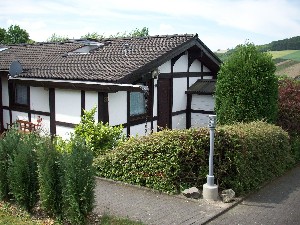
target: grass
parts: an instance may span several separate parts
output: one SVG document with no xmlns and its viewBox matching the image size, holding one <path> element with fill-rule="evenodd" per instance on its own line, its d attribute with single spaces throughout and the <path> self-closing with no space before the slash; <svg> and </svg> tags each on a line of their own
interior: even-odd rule
<svg viewBox="0 0 300 225">
<path fill-rule="evenodd" d="M 287 55 L 292 54 L 296 52 L 300 52 L 299 50 L 286 50 L 282 51 L 269 51 L 269 52 L 272 56 L 274 59 L 279 58 L 283 58 Z"/>
<path fill-rule="evenodd" d="M 285 59 L 292 60 L 300 62 L 300 50 L 296 51 L 292 53 L 288 54 L 282 57 Z"/>
<path fill-rule="evenodd" d="M 0 201 L 0 224 L 3 225 L 41 225 L 39 224 L 48 225 L 57 225 L 62 224 L 59 222 L 49 218 L 47 219 L 37 219 L 25 211 L 13 204 Z M 127 218 L 120 218 L 108 215 L 104 215 L 101 217 L 99 222 L 93 221 L 92 224 L 97 225 L 143 225 L 143 223 L 139 222 L 132 221 Z"/>
<path fill-rule="evenodd" d="M 15 225 L 37 225 L 37 223 L 31 219 L 30 215 L 25 212 L 24 211 L 10 205 L 11 204 L 1 202 L 0 205 L 0 224 L 10 225 L 14 224 Z"/>
</svg>

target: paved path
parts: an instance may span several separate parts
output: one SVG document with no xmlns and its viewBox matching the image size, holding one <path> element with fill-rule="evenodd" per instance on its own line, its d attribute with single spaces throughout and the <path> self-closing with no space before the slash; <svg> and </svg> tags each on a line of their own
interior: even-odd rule
<svg viewBox="0 0 300 225">
<path fill-rule="evenodd" d="M 288 172 L 282 177 L 277 179 L 266 186 L 256 193 L 250 196 L 239 204 L 233 203 L 229 204 L 225 204 L 221 202 L 213 202 L 202 200 L 189 200 L 185 198 L 167 195 L 130 185 L 125 185 L 121 183 L 99 179 L 97 179 L 96 196 L 96 205 L 95 212 L 101 214 L 106 213 L 122 217 L 127 217 L 133 220 L 141 221 L 145 224 L 152 224 L 163 225 L 174 224 L 178 225 L 191 224 L 200 224 L 207 223 L 211 225 L 232 225 L 237 224 L 242 225 L 261 224 L 296 225 L 300 224 L 300 166 L 299 166 Z"/>
<path fill-rule="evenodd" d="M 245 225 L 260 224 L 267 225 L 271 224 L 282 225 L 300 225 L 300 165 L 294 169 L 290 171 L 282 177 L 272 182 L 256 193 L 250 196 L 240 204 L 230 210 L 209 223 L 209 225 L 228 225 L 226 224 L 235 225 Z"/>
<path fill-rule="evenodd" d="M 96 205 L 95 212 L 101 214 L 105 213 L 132 219 L 132 220 L 141 221 L 146 224 L 168 225 L 169 224 L 183 225 L 192 224 L 202 224 L 232 205 L 233 204 L 227 204 L 220 202 L 214 202 L 203 200 L 189 200 L 184 197 L 172 196 L 149 190 L 145 188 L 139 188 L 135 186 L 123 184 L 102 179 L 97 179 L 96 196 Z"/>
</svg>

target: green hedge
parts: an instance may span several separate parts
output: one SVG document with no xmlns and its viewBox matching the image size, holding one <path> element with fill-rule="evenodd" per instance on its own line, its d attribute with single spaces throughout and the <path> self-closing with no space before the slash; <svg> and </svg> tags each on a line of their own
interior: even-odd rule
<svg viewBox="0 0 300 225">
<path fill-rule="evenodd" d="M 60 138 L 54 139 L 48 136 L 42 137 L 36 133 L 22 134 L 13 128 L 4 134 L 0 140 L 0 194 L 1 200 L 14 200 L 21 206 L 30 211 L 35 207 L 39 200 L 43 209 L 52 216 L 55 216 L 70 224 L 85 224 L 88 214 L 92 212 L 94 200 L 95 172 L 93 165 L 93 154 L 87 147 L 83 139 L 77 138 L 73 138 L 69 141 L 64 141 Z"/>
<path fill-rule="evenodd" d="M 97 171 L 98 176 L 109 178 L 156 189 L 162 191 L 172 193 L 177 193 L 184 188 L 194 186 L 201 187 L 206 181 L 206 175 L 208 171 L 209 137 L 209 131 L 206 127 L 201 129 L 177 130 L 165 130 L 146 137 L 132 138 L 106 155 L 98 157 L 94 161 Z M 214 157 L 215 173 L 215 177 L 221 189 L 232 188 L 239 194 L 246 193 L 258 187 L 266 181 L 281 174 L 293 164 L 288 134 L 279 127 L 262 122 L 253 122 L 248 124 L 239 124 L 217 128 L 215 138 L 215 153 Z"/>
</svg>

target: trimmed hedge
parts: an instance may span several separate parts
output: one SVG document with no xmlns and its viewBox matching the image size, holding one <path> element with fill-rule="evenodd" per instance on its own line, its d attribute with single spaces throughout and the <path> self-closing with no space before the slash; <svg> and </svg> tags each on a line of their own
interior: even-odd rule
<svg viewBox="0 0 300 225">
<path fill-rule="evenodd" d="M 177 193 L 184 188 L 193 186 L 200 187 L 206 182 L 206 175 L 208 171 L 209 137 L 209 130 L 205 128 L 200 129 L 178 130 L 165 130 L 146 137 L 132 138 L 104 156 L 100 156 L 94 160 L 98 176 L 118 180 L 151 188 L 170 193 Z M 263 183 L 281 174 L 293 164 L 288 134 L 279 127 L 263 122 L 254 122 L 247 124 L 238 124 L 227 126 L 217 128 L 215 137 L 214 174 L 221 190 L 231 188 L 235 190 L 237 194 L 246 193 L 258 187 Z"/>
</svg>

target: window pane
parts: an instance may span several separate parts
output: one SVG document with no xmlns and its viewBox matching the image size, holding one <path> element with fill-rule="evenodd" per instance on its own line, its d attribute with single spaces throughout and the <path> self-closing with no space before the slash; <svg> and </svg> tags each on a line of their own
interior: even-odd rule
<svg viewBox="0 0 300 225">
<path fill-rule="evenodd" d="M 137 92 L 131 92 L 130 95 L 130 114 L 131 116 L 136 115 L 140 115 L 145 113 L 145 98 L 143 93 Z"/>
<path fill-rule="evenodd" d="M 28 105 L 27 98 L 28 97 L 27 86 L 20 85 L 16 85 L 15 94 L 15 103 L 19 104 Z"/>
</svg>

